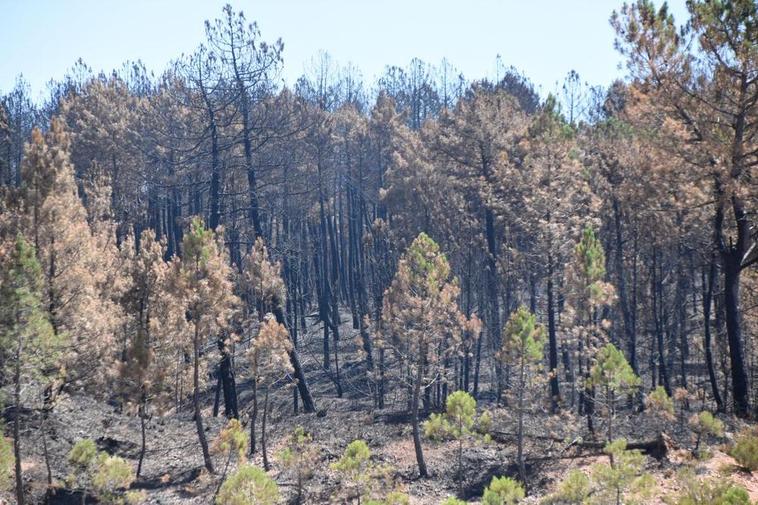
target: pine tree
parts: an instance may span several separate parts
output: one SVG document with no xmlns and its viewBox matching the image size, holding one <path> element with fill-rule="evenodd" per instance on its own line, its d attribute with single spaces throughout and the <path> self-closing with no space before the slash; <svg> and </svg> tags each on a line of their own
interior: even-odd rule
<svg viewBox="0 0 758 505">
<path fill-rule="evenodd" d="M 70 138 L 62 121 L 53 118 L 48 132 L 44 135 L 38 130 L 33 130 L 31 141 L 27 144 L 22 165 L 22 199 L 24 211 L 20 225 L 31 241 L 44 276 L 43 304 L 56 334 L 66 333 L 72 341 L 62 359 L 67 375 L 63 380 L 93 386 L 103 386 L 102 379 L 108 377 L 108 373 L 99 373 L 111 367 L 114 361 L 114 335 L 118 335 L 122 316 L 117 301 L 123 286 L 114 257 L 118 255 L 114 237 L 94 237 L 85 208 L 80 199 L 69 154 Z M 51 391 L 49 402 L 53 401 L 57 391 Z"/>
<path fill-rule="evenodd" d="M 545 332 L 543 327 L 536 322 L 536 316 L 525 307 L 521 305 L 511 316 L 504 330 L 500 355 L 500 359 L 506 363 L 515 367 L 516 371 L 516 391 L 517 399 L 516 403 L 518 423 L 517 430 L 518 449 L 517 454 L 517 460 L 521 481 L 526 483 L 526 472 L 523 454 L 523 424 L 525 409 L 525 397 L 530 371 L 544 359 Z"/>
<path fill-rule="evenodd" d="M 157 241 L 153 230 L 146 230 L 141 233 L 138 252 L 134 240 L 129 235 L 121 247 L 124 266 L 130 287 L 124 294 L 121 301 L 126 315 L 125 329 L 126 335 L 126 358 L 119 367 L 122 390 L 130 407 L 136 407 L 141 427 L 141 447 L 136 476 L 140 476 L 146 449 L 146 425 L 150 416 L 150 407 L 154 406 L 159 413 L 167 409 L 176 393 L 172 370 L 175 365 L 172 341 L 180 337 L 175 330 L 183 327 L 185 316 L 180 302 L 170 289 L 170 267 L 164 260 L 166 249 L 165 241 Z"/>
<path fill-rule="evenodd" d="M 239 420 L 234 418 L 229 420 L 225 428 L 220 431 L 218 436 L 214 443 L 213 450 L 221 455 L 225 458 L 224 468 L 219 480 L 219 484 L 215 494 L 217 495 L 225 479 L 232 460 L 236 457 L 239 465 L 246 463 L 246 458 L 249 442 L 249 440 L 242 425 Z"/>
<path fill-rule="evenodd" d="M 193 403 L 196 428 L 203 455 L 205 466 L 209 472 L 214 473 L 204 429 L 200 403 L 201 369 L 205 364 L 207 356 L 205 349 L 209 342 L 214 342 L 219 333 L 229 329 L 230 319 L 239 305 L 239 301 L 233 293 L 232 273 L 218 236 L 215 232 L 205 228 L 201 219 L 196 217 L 192 221 L 183 241 L 183 255 L 180 263 L 176 264 L 174 281 L 176 285 L 174 289 L 182 301 L 187 317 L 189 340 L 186 344 L 192 357 L 193 391 Z"/>
<path fill-rule="evenodd" d="M 242 284 L 241 288 L 249 305 L 255 306 L 259 321 L 268 313 L 272 313 L 278 323 L 286 329 L 286 319 L 284 313 L 286 298 L 286 287 L 281 276 L 281 264 L 271 262 L 263 239 L 258 237 L 252 250 L 243 260 Z M 293 346 L 289 346 L 288 353 L 291 367 L 297 382 L 298 391 L 303 402 L 303 407 L 306 413 L 315 412 L 315 403 L 312 396 L 296 351 Z M 255 445 L 253 437 L 251 447 L 252 451 Z"/>
<path fill-rule="evenodd" d="M 277 456 L 281 464 L 287 469 L 295 474 L 296 502 L 298 504 L 302 503 L 306 495 L 306 481 L 312 478 L 320 458 L 319 449 L 314 442 L 310 433 L 308 433 L 298 425 L 288 438 L 285 448 L 280 451 Z"/>
<path fill-rule="evenodd" d="M 758 260 L 758 256 L 749 254 L 755 243 L 751 235 L 751 207 L 756 200 L 751 180 L 756 162 L 755 137 L 758 132 L 758 123 L 753 119 L 758 113 L 758 83 L 754 78 L 758 66 L 756 20 L 758 16 L 758 5 L 752 0 L 719 1 L 695 0 L 687 3 L 689 18 L 685 29 L 680 30 L 666 4 L 658 8 L 650 0 L 638 0 L 625 5 L 612 15 L 611 22 L 616 32 L 616 47 L 626 58 L 632 81 L 632 89 L 638 112 L 630 117 L 649 143 L 658 147 L 669 157 L 674 157 L 681 163 L 668 163 L 666 167 L 671 175 L 691 182 L 697 191 L 692 193 L 710 212 L 709 220 L 711 250 L 719 260 L 723 274 L 725 317 L 735 412 L 739 416 L 748 416 L 750 408 L 740 309 L 742 272 Z"/>
<path fill-rule="evenodd" d="M 610 458 L 610 464 L 599 463 L 593 466 L 592 471 L 593 484 L 591 492 L 591 504 L 613 504 L 618 505 L 627 504 L 631 505 L 648 503 L 648 499 L 654 492 L 655 482 L 652 476 L 644 471 L 645 457 L 637 450 L 626 450 L 627 442 L 623 439 L 618 439 L 606 444 L 604 451 Z"/>
<path fill-rule="evenodd" d="M 281 499 L 278 487 L 275 481 L 259 468 L 251 465 L 244 465 L 236 470 L 222 485 L 215 502 L 218 505 L 238 505 L 252 503 L 259 505 L 273 505 L 280 503 Z"/>
<path fill-rule="evenodd" d="M 609 343 L 599 350 L 595 357 L 595 362 L 590 372 L 591 385 L 595 388 L 600 388 L 604 395 L 604 402 L 607 413 L 607 443 L 613 442 L 613 420 L 615 416 L 616 403 L 620 394 L 629 394 L 633 392 L 640 386 L 641 382 L 639 378 L 634 372 L 621 351 L 617 349 L 614 345 Z M 593 401 L 598 402 L 597 395 Z"/>
<path fill-rule="evenodd" d="M 456 281 L 451 279 L 450 266 L 436 243 L 423 232 L 412 243 L 399 262 L 397 273 L 385 294 L 382 315 L 383 328 L 386 333 L 386 340 L 410 367 L 412 385 L 411 410 L 414 446 L 420 475 L 425 478 L 428 474 L 421 444 L 418 414 L 421 389 L 424 384 L 425 374 L 440 356 L 433 351 L 440 347 L 446 352 L 458 344 L 463 317 L 456 304 L 459 291 Z"/>
<path fill-rule="evenodd" d="M 284 376 L 292 371 L 288 357 L 291 350 L 291 344 L 288 331 L 282 324 L 278 323 L 273 315 L 269 313 L 265 317 L 258 333 L 247 352 L 247 356 L 251 364 L 254 384 L 253 397 L 253 412 L 251 422 L 251 440 L 255 437 L 254 428 L 254 420 L 257 415 L 258 403 L 258 387 L 262 386 L 264 390 L 263 413 L 261 432 L 261 441 L 264 469 L 269 471 L 269 463 L 267 451 L 266 430 L 270 387 Z"/>
<path fill-rule="evenodd" d="M 612 302 L 615 296 L 614 287 L 603 280 L 606 274 L 605 263 L 605 252 L 601 243 L 591 226 L 586 226 L 579 241 L 575 247 L 575 262 L 571 271 L 576 287 L 575 301 L 574 302 L 577 320 L 575 329 L 578 333 L 579 372 L 583 379 L 580 397 L 580 413 L 583 409 L 587 419 L 588 429 L 594 435 L 593 415 L 594 411 L 594 389 L 590 378 L 592 358 L 607 338 L 600 320 L 599 308 Z"/>
<path fill-rule="evenodd" d="M 464 441 L 474 435 L 474 426 L 476 422 L 476 400 L 468 393 L 464 391 L 456 391 L 448 396 L 446 402 L 446 411 L 442 414 L 432 413 L 428 421 L 423 424 L 425 435 L 430 438 L 435 439 L 451 438 L 458 442 L 457 458 L 458 470 L 456 478 L 458 482 L 458 494 L 462 493 L 464 476 L 463 471 L 463 447 Z M 482 423 L 480 418 L 480 425 L 487 423 Z"/>
<path fill-rule="evenodd" d="M 54 332 L 42 304 L 43 275 L 33 247 L 19 234 L 13 244 L 4 244 L 0 249 L 0 332 L 0 348 L 9 350 L 9 357 L 2 362 L 2 376 L 10 378 L 13 388 L 13 427 L 16 497 L 19 505 L 25 504 L 22 474 L 21 412 L 28 399 L 23 396 L 22 386 L 33 381 L 44 381 L 50 373 L 62 348 L 63 339 Z"/>
</svg>

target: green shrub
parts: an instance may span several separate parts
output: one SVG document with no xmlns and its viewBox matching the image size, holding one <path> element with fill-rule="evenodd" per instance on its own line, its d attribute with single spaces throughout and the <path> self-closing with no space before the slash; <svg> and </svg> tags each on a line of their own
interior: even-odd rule
<svg viewBox="0 0 758 505">
<path fill-rule="evenodd" d="M 128 488 L 135 479 L 135 474 L 130 464 L 120 457 L 114 456 L 109 456 L 101 453 L 98 458 L 97 467 L 92 482 L 94 488 L 100 501 L 106 503 L 121 503 L 120 496 L 123 491 Z"/>
<path fill-rule="evenodd" d="M 93 440 L 87 439 L 82 439 L 75 444 L 68 455 L 69 462 L 81 470 L 87 470 L 95 461 L 97 457 L 97 448 Z"/>
<path fill-rule="evenodd" d="M 729 453 L 737 462 L 741 467 L 752 472 L 758 471 L 758 430 L 746 430 L 738 436 L 734 445 L 729 452 Z"/>
<path fill-rule="evenodd" d="M 583 505 L 586 501 L 590 493 L 590 480 L 588 476 L 579 470 L 571 470 L 563 481 L 558 486 L 557 490 L 541 501 L 542 505 Z"/>
<path fill-rule="evenodd" d="M 723 422 L 713 416 L 713 414 L 707 411 L 704 411 L 694 415 L 689 419 L 688 423 L 690 428 L 696 435 L 696 439 L 694 451 L 698 453 L 702 439 L 709 436 L 714 436 L 719 437 L 723 436 L 724 428 Z"/>
<path fill-rule="evenodd" d="M 592 483 L 592 501 L 599 503 L 618 503 L 618 499 L 625 504 L 647 503 L 647 499 L 652 495 L 655 483 L 653 477 L 644 471 L 645 457 L 639 450 L 626 450 L 627 442 L 623 439 L 618 439 L 606 445 L 605 451 L 610 457 L 610 464 L 597 464 L 593 466 Z"/>
<path fill-rule="evenodd" d="M 487 437 L 492 430 L 493 420 L 490 412 L 485 410 L 479 417 L 478 422 L 477 431 L 481 434 Z"/>
<path fill-rule="evenodd" d="M 98 452 L 94 441 L 87 439 L 81 439 L 75 443 L 68 455 L 68 461 L 74 467 L 71 475 L 67 477 L 67 485 L 71 487 L 80 487 L 82 495 L 82 499 L 86 500 L 87 493 L 91 483 L 92 475 L 95 466 L 98 459 Z"/>
<path fill-rule="evenodd" d="M 745 489 L 728 481 L 724 482 L 717 479 L 710 479 L 702 481 L 697 480 L 690 472 L 684 476 L 684 488 L 682 492 L 672 500 L 668 501 L 673 505 L 750 505 L 749 495 Z"/>
<path fill-rule="evenodd" d="M 425 436 L 430 439 L 440 441 L 450 438 L 450 427 L 444 414 L 432 413 L 428 419 L 422 425 Z"/>
<path fill-rule="evenodd" d="M 298 426 L 289 437 L 286 447 L 279 452 L 277 457 L 285 469 L 294 474 L 297 497 L 296 502 L 299 503 L 303 501 L 305 494 L 305 483 L 312 477 L 319 458 L 319 453 L 318 449 L 313 442 L 310 434 L 305 431 L 302 427 Z"/>
<path fill-rule="evenodd" d="M 673 399 L 667 394 L 665 388 L 662 386 L 658 386 L 645 397 L 645 406 L 648 412 L 666 421 L 673 421 L 676 417 Z"/>
<path fill-rule="evenodd" d="M 227 456 L 236 455 L 239 460 L 244 462 L 249 444 L 249 437 L 238 419 L 230 419 L 226 427 L 221 430 L 216 441 L 217 451 Z"/>
<path fill-rule="evenodd" d="M 522 485 L 512 478 L 506 477 L 493 477 L 489 486 L 485 489 L 482 501 L 482 505 L 514 505 L 520 502 L 525 496 L 525 491 Z"/>
<path fill-rule="evenodd" d="M 147 497 L 146 493 L 143 491 L 127 491 L 124 496 L 126 505 L 139 505 L 145 501 Z"/>
<path fill-rule="evenodd" d="M 250 465 L 244 465 L 231 474 L 222 485 L 216 498 L 216 505 L 274 505 L 280 501 L 280 494 L 276 482 L 272 479 L 260 468 Z"/>
<path fill-rule="evenodd" d="M 370 458 L 370 450 L 364 440 L 354 440 L 348 445 L 340 459 L 332 465 L 333 469 L 341 473 L 348 475 L 353 475 L 365 470 Z"/>
<path fill-rule="evenodd" d="M 388 493 L 383 502 L 386 505 L 410 505 L 410 499 L 409 495 L 400 491 L 393 491 Z"/>
</svg>

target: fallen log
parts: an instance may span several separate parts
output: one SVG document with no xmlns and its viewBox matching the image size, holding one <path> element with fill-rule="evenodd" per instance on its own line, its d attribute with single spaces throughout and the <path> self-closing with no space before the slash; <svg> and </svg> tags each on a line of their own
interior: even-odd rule
<svg viewBox="0 0 758 505">
<path fill-rule="evenodd" d="M 627 443 L 627 450 L 637 450 L 658 460 L 664 459 L 669 453 L 674 446 L 673 441 L 664 433 L 660 433 L 655 439 L 647 441 L 631 441 Z M 546 441 L 565 444 L 560 452 L 564 452 L 574 447 L 580 450 L 593 451 L 600 453 L 604 448 L 607 442 L 599 441 L 585 441 L 580 438 L 576 438 L 567 444 L 565 440 L 558 437 L 541 435 L 534 435 L 524 434 L 524 438 L 529 439 Z M 491 432 L 491 436 L 493 440 L 499 443 L 510 443 L 515 439 L 516 434 L 501 432 Z"/>
</svg>

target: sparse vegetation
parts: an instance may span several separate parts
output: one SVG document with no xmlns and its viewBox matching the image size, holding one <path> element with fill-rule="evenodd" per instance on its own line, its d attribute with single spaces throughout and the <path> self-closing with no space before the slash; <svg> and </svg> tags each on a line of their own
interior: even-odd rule
<svg viewBox="0 0 758 505">
<path fill-rule="evenodd" d="M 369 11 L 364 2 L 259 2 L 260 27 L 232 1 L 214 13 L 208 2 L 166 0 L 124 4 L 89 2 L 85 13 L 53 2 L 1 2 L 0 103 L 0 503 L 310 504 L 427 505 L 538 503 L 558 505 L 745 504 L 758 494 L 758 7 L 756 0 L 617 0 L 616 9 L 591 2 L 469 2 L 464 5 L 384 2 Z M 324 52 L 303 66 L 298 59 L 326 33 L 343 35 L 358 61 L 345 66 Z M 414 37 L 428 47 L 454 47 L 480 75 L 463 75 L 451 62 L 414 59 Z M 582 70 L 530 80 L 528 62 L 540 60 L 546 69 L 573 50 Z M 367 42 L 394 59 L 360 69 Z M 94 50 L 115 70 L 87 66 Z M 53 75 L 67 56 L 82 58 L 63 74 Z M 611 66 L 606 53 L 613 45 L 621 61 Z M 135 61 L 113 61 L 126 50 Z M 527 61 L 524 73 L 508 64 Z"/>
<path fill-rule="evenodd" d="M 218 493 L 216 500 L 216 505 L 247 505 L 252 503 L 258 505 L 274 505 L 279 503 L 281 498 L 278 486 L 262 469 L 251 465 L 242 465 L 225 480 Z"/>
<path fill-rule="evenodd" d="M 463 391 L 457 391 L 448 396 L 446 403 L 446 410 L 444 414 L 433 413 L 428 421 L 424 423 L 424 432 L 427 437 L 438 440 L 448 438 L 457 441 L 457 472 L 458 492 L 461 493 L 464 479 L 463 468 L 464 441 L 471 438 L 474 433 L 473 429 L 476 422 L 476 400 L 469 394 Z M 491 422 L 486 417 L 483 424 L 480 415 L 479 429 L 484 430 Z"/>
<path fill-rule="evenodd" d="M 482 499 L 482 505 L 517 505 L 525 496 L 525 492 L 523 486 L 513 479 L 508 477 L 494 477 L 485 490 Z"/>
<path fill-rule="evenodd" d="M 749 429 L 744 431 L 737 436 L 734 444 L 729 453 L 741 467 L 751 472 L 758 472 L 758 431 L 755 429 Z"/>
<path fill-rule="evenodd" d="M 650 414 L 655 417 L 663 424 L 669 421 L 675 420 L 676 418 L 673 400 L 666 392 L 662 386 L 657 386 L 656 388 L 647 394 L 644 401 L 645 407 Z"/>
<path fill-rule="evenodd" d="M 610 464 L 599 463 L 592 467 L 592 502 L 599 504 L 611 503 L 616 505 L 629 504 L 644 504 L 655 492 L 655 482 L 653 476 L 645 471 L 645 457 L 637 450 L 627 450 L 627 442 L 623 439 L 618 439 L 607 444 L 604 451 L 610 458 Z"/>
<path fill-rule="evenodd" d="M 707 479 L 703 480 L 697 478 L 689 472 L 686 472 L 683 478 L 684 488 L 680 494 L 666 501 L 674 505 L 751 505 L 749 495 L 745 489 L 726 480 L 720 479 Z"/>
<path fill-rule="evenodd" d="M 711 436 L 716 437 L 722 437 L 724 433 L 724 426 L 722 421 L 713 416 L 713 414 L 707 411 L 703 411 L 695 415 L 694 413 L 687 423 L 695 436 L 695 443 L 693 453 L 701 457 L 700 446 L 703 439 Z"/>
<path fill-rule="evenodd" d="M 286 469 L 295 475 L 296 502 L 300 503 L 304 500 L 306 493 L 306 482 L 311 479 L 316 469 L 319 458 L 319 451 L 310 434 L 305 431 L 302 427 L 298 426 L 292 433 L 289 438 L 287 444 L 278 454 L 278 459 Z"/>
</svg>

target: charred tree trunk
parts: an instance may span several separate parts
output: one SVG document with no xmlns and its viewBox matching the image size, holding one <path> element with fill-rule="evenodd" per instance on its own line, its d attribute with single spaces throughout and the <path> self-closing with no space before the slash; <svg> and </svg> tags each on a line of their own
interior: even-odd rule
<svg viewBox="0 0 758 505">
<path fill-rule="evenodd" d="M 297 386 L 303 405 L 304 412 L 309 413 L 316 412 L 315 403 L 312 396 L 296 351 L 293 347 L 289 352 L 290 363 L 293 369 L 293 374 L 297 382 Z M 278 304 L 274 309 L 273 313 L 277 322 L 287 327 L 287 322 L 282 309 Z"/>
<path fill-rule="evenodd" d="M 199 389 L 199 372 L 200 346 L 197 323 L 195 325 L 195 333 L 193 343 L 194 352 L 193 359 L 193 399 L 194 417 L 197 433 L 199 440 L 206 469 L 212 474 L 215 473 L 210 455 L 207 440 L 205 434 L 200 406 Z"/>
<path fill-rule="evenodd" d="M 548 322 L 549 356 L 549 380 L 551 399 L 551 412 L 556 413 L 560 400 L 560 394 L 558 378 L 558 348 L 556 330 L 556 320 L 555 315 L 553 271 L 554 267 L 553 263 L 552 252 L 548 252 L 547 302 Z"/>
<path fill-rule="evenodd" d="M 710 315 L 711 311 L 714 285 L 716 281 L 716 260 L 715 256 L 711 258 L 707 276 L 704 269 L 702 276 L 702 287 L 703 291 L 702 304 L 704 327 L 704 348 L 706 365 L 710 384 L 713 396 L 717 406 L 717 412 L 724 413 L 726 409 L 720 394 L 713 361 L 711 338 L 711 319 Z"/>
</svg>

